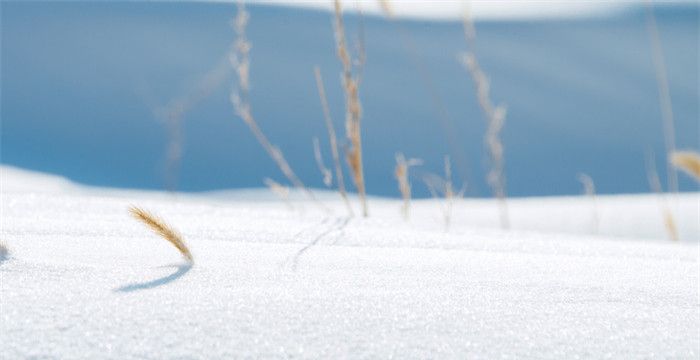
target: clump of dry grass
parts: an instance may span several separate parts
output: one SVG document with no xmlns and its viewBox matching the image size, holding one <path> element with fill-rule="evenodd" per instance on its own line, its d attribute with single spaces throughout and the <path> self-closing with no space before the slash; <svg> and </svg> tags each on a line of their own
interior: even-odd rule
<svg viewBox="0 0 700 360">
<path fill-rule="evenodd" d="M 409 214 L 411 194 L 411 186 L 408 178 L 409 176 L 409 168 L 412 166 L 416 166 L 422 164 L 422 160 L 413 158 L 407 160 L 402 153 L 398 153 L 394 156 L 396 157 L 395 178 L 397 179 L 399 189 L 402 196 L 403 202 L 401 209 L 401 213 L 405 220 L 409 220 Z"/>
<path fill-rule="evenodd" d="M 444 197 L 445 201 L 441 207 L 443 215 L 445 229 L 446 233 L 451 225 L 452 211 L 455 199 L 462 198 L 466 189 L 466 184 L 463 185 L 459 192 L 455 193 L 453 188 L 452 177 L 451 162 L 449 156 L 444 156 L 444 165 L 445 179 L 435 174 L 430 174 L 423 179 L 431 194 L 434 198 L 438 198 L 441 194 Z"/>
<path fill-rule="evenodd" d="M 264 149 L 273 160 L 284 175 L 294 186 L 301 190 L 312 200 L 326 210 L 317 200 L 313 193 L 305 186 L 292 169 L 280 149 L 272 144 L 261 129 L 253 116 L 249 99 L 249 91 L 250 87 L 249 74 L 250 65 L 249 54 L 251 47 L 251 43 L 247 40 L 246 29 L 249 18 L 249 14 L 245 9 L 243 2 L 239 2 L 237 15 L 233 22 L 234 29 L 237 36 L 230 55 L 230 62 L 236 73 L 238 78 L 237 89 L 231 95 L 231 101 L 237 114 L 246 123 L 257 140 Z"/>
<path fill-rule="evenodd" d="M 667 234 L 670 240 L 677 241 L 678 239 L 678 233 L 675 221 L 672 213 L 662 189 L 656 168 L 655 162 L 652 154 L 648 154 L 646 163 L 647 177 L 651 188 L 657 195 L 659 207 Z"/>
<path fill-rule="evenodd" d="M 599 231 L 599 221 L 598 208 L 597 204 L 595 186 L 592 178 L 588 175 L 584 173 L 580 173 L 577 177 L 582 184 L 584 188 L 584 193 L 590 198 L 592 203 L 591 224 L 593 234 L 597 234 Z"/>
<path fill-rule="evenodd" d="M 179 234 L 171 227 L 161 219 L 145 210 L 135 206 L 131 206 L 129 209 L 130 214 L 136 219 L 146 225 L 158 235 L 167 241 L 175 247 L 189 263 L 193 262 L 192 254 L 184 242 L 180 234 Z"/>
<path fill-rule="evenodd" d="M 343 68 L 342 75 L 342 83 L 345 95 L 346 111 L 346 119 L 345 123 L 346 131 L 346 135 L 350 145 L 346 155 L 347 159 L 361 202 L 363 216 L 368 216 L 368 211 L 362 157 L 361 124 L 362 109 L 359 97 L 359 93 L 360 77 L 353 72 L 353 63 L 347 47 L 340 0 L 334 0 L 334 6 L 335 22 L 334 26 L 337 49 L 337 55 L 341 62 Z M 360 53 L 360 65 L 364 60 L 364 55 Z"/>
<path fill-rule="evenodd" d="M 700 182 L 700 156 L 697 152 L 691 151 L 677 151 L 672 153 L 670 159 L 670 163 L 676 167 L 682 170 L 691 176 L 694 177 L 696 181 Z"/>
<path fill-rule="evenodd" d="M 478 63 L 476 56 L 473 52 L 464 52 L 461 57 L 461 61 L 470 74 L 473 80 L 479 105 L 487 120 L 487 130 L 485 136 L 485 141 L 491 164 L 491 168 L 487 176 L 487 181 L 496 197 L 499 201 L 500 217 L 501 227 L 505 229 L 509 228 L 509 220 L 508 209 L 506 199 L 506 185 L 504 167 L 504 147 L 500 138 L 500 133 L 504 125 L 506 113 L 506 109 L 504 105 L 494 106 L 489 96 L 490 86 L 490 82 Z M 466 28 L 469 26 L 465 19 L 465 35 L 470 33 Z"/>
<path fill-rule="evenodd" d="M 327 128 L 331 151 L 334 164 L 339 193 L 345 202 L 350 217 L 354 215 L 354 212 L 348 198 L 346 191 L 345 184 L 337 143 L 337 139 L 334 125 L 331 117 L 324 86 L 323 81 L 319 67 L 317 65 L 314 69 L 315 78 L 323 111 L 325 123 Z"/>
</svg>

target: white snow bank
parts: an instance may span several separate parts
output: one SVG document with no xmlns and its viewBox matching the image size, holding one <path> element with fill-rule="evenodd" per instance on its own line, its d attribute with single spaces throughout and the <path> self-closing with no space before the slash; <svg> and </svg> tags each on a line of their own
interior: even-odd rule
<svg viewBox="0 0 700 360">
<path fill-rule="evenodd" d="M 610 1 L 568 0 L 528 1 L 516 0 L 502 0 L 496 1 L 486 0 L 476 1 L 454 0 L 427 1 L 405 0 L 388 0 L 384 1 L 370 0 L 361 1 L 341 1 L 345 11 L 356 12 L 361 10 L 364 14 L 377 15 L 385 15 L 382 5 L 387 3 L 393 16 L 402 18 L 436 20 L 460 20 L 466 10 L 474 18 L 478 20 L 529 19 L 552 19 L 594 17 L 607 16 L 635 6 L 644 6 L 644 0 Z M 329 11 L 333 10 L 333 2 L 320 0 L 252 0 L 248 3 L 268 5 L 320 9 Z M 659 3 L 667 6 L 675 4 L 692 3 L 692 0 L 668 0 Z M 229 0 L 217 0 L 223 2 L 229 2 Z"/>
<path fill-rule="evenodd" d="M 454 228 L 444 233 L 435 201 L 417 201 L 409 225 L 399 219 L 397 200 L 371 199 L 369 219 L 345 219 L 340 201 L 329 203 L 336 210 L 333 216 L 319 213 L 311 204 L 295 202 L 297 210 L 289 211 L 281 202 L 214 199 L 210 196 L 181 195 L 88 188 L 2 166 L 0 208 L 0 241 L 7 242 L 11 256 L 0 264 L 0 349 L 3 358 L 55 357 L 62 358 L 347 358 L 574 358 L 697 358 L 700 353 L 699 249 L 697 242 L 646 241 L 584 234 L 585 221 L 562 222 L 577 211 L 588 214 L 585 198 L 533 199 L 513 201 L 514 226 L 528 230 L 503 231 L 470 225 L 466 222 L 490 226 L 489 200 L 468 201 L 455 207 Z M 126 206 L 134 203 L 156 212 L 181 231 L 196 257 L 194 267 L 183 266 L 176 251 L 128 216 Z M 654 215 L 643 215 L 646 208 L 654 209 L 655 198 L 645 196 L 601 198 L 600 204 L 612 216 L 634 213 L 625 224 L 641 229 Z M 678 196 L 679 207 L 697 205 L 697 194 Z M 40 186 L 54 191 L 35 191 L 31 186 Z M 601 216 L 601 232 L 607 227 Z M 570 229 L 579 235 L 562 234 Z"/>
<path fill-rule="evenodd" d="M 647 240 L 668 241 L 668 235 L 664 225 L 659 204 L 660 198 L 654 194 L 612 195 L 596 196 L 595 201 L 587 196 L 563 197 L 516 198 L 508 200 L 512 230 L 529 232 L 604 236 Z M 210 228 L 218 223 L 225 227 L 226 220 L 233 215 L 227 212 L 232 209 L 254 208 L 275 213 L 280 210 L 283 217 L 296 216 L 302 218 L 322 218 L 316 206 L 307 202 L 304 194 L 293 191 L 290 196 L 293 212 L 285 211 L 289 208 L 274 194 L 266 188 L 171 194 L 158 191 L 130 190 L 90 187 L 73 183 L 61 177 L 0 165 L 0 188 L 7 203 L 18 209 L 22 206 L 20 199 L 33 199 L 38 197 L 49 207 L 63 207 L 74 198 L 64 199 L 65 195 L 92 195 L 86 199 L 111 198 L 121 198 L 115 210 L 131 201 L 141 203 L 158 199 L 156 206 L 163 204 L 170 207 L 183 203 L 216 206 L 223 212 L 207 214 L 212 220 L 203 225 Z M 411 209 L 412 219 L 407 223 L 400 219 L 400 203 L 394 199 L 370 197 L 372 217 L 366 221 L 377 227 L 390 227 L 397 231 L 407 232 L 444 230 L 442 209 L 445 203 L 441 200 L 413 200 Z M 491 199 L 472 199 L 456 201 L 453 209 L 450 233 L 457 235 L 476 231 L 483 233 L 486 228 L 499 233 L 498 211 L 497 204 Z M 672 211 L 681 241 L 695 243 L 700 242 L 700 193 L 665 194 L 665 201 Z M 315 190 L 317 197 L 333 212 L 327 215 L 341 216 L 345 215 L 345 208 L 337 193 L 324 190 Z M 197 208 L 191 215 L 195 226 L 200 223 Z M 112 201 L 106 201 L 101 207 L 114 207 Z M 373 240 L 372 245 L 381 245 Z"/>
</svg>

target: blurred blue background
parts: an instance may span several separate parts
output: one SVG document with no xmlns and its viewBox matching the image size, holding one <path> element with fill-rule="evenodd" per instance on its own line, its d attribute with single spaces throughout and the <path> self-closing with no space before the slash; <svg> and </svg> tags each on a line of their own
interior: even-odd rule
<svg viewBox="0 0 700 360">
<path fill-rule="evenodd" d="M 1 107 L 1 163 L 62 175 L 85 184 L 128 188 L 163 189 L 168 181 L 166 166 L 168 127 L 161 113 L 173 99 L 195 99 L 183 116 L 183 155 L 176 182 L 178 191 L 195 191 L 262 186 L 264 176 L 283 181 L 282 175 L 233 111 L 228 97 L 236 82 L 225 59 L 235 37 L 230 23 L 236 12 L 236 5 L 219 3 L 77 2 L 2 2 Z M 492 81 L 491 98 L 509 107 L 503 136 L 506 152 L 507 191 L 510 196 L 579 194 L 582 190 L 575 176 L 580 172 L 590 173 L 600 193 L 649 192 L 644 162 L 646 152 L 655 152 L 659 174 L 665 182 L 664 151 L 661 116 L 645 7 L 638 6 L 616 15 L 602 18 L 478 21 L 476 50 L 483 68 Z M 347 35 L 354 41 L 360 25 L 364 29 L 367 59 L 361 90 L 366 181 L 369 194 L 399 196 L 393 172 L 395 152 L 425 160 L 412 179 L 415 196 L 430 196 L 420 180 L 421 173 L 441 173 L 443 156 L 450 153 L 455 169 L 455 183 L 467 182 L 467 196 L 491 196 L 484 178 L 489 166 L 483 143 L 485 124 L 470 77 L 456 58 L 466 47 L 460 22 L 392 21 L 377 17 L 347 14 Z M 255 117 L 272 142 L 279 146 L 296 172 L 309 186 L 324 187 L 313 156 L 312 137 L 319 137 L 329 166 L 327 138 L 313 74 L 314 64 L 321 67 L 337 132 L 343 135 L 344 106 L 330 12 L 263 6 L 248 6 L 251 16 L 248 34 L 252 44 L 251 100 Z M 699 149 L 698 4 L 655 7 L 672 97 L 678 148 Z M 697 190 L 686 176 L 679 174 L 681 190 Z M 202 79 L 211 79 L 203 90 Z"/>
</svg>

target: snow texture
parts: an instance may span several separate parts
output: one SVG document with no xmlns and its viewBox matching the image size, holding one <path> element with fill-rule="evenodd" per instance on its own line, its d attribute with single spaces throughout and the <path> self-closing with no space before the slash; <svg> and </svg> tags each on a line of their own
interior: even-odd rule
<svg viewBox="0 0 700 360">
<path fill-rule="evenodd" d="M 321 213 L 310 203 L 293 200 L 293 210 L 271 199 L 252 200 L 258 192 L 192 195 L 82 187 L 65 180 L 2 166 L 0 241 L 7 244 L 10 254 L 0 262 L 0 354 L 3 359 L 40 358 L 405 358 L 697 358 L 700 354 L 700 322 L 698 228 L 699 194 L 683 194 L 668 199 L 675 212 L 683 240 L 677 243 L 665 239 L 655 196 L 615 196 L 599 198 L 600 234 L 591 235 L 591 201 L 586 198 L 536 198 L 511 201 L 514 229 L 505 232 L 494 228 L 497 218 L 493 202 L 485 200 L 466 200 L 456 203 L 452 229 L 444 230 L 438 200 L 415 202 L 410 223 L 401 220 L 398 200 L 371 198 L 369 219 L 344 217 L 342 201 L 334 193 L 320 196 L 333 213 Z M 133 203 L 157 213 L 182 233 L 193 251 L 195 266 L 187 266 L 172 247 L 128 216 L 127 207 Z"/>
</svg>

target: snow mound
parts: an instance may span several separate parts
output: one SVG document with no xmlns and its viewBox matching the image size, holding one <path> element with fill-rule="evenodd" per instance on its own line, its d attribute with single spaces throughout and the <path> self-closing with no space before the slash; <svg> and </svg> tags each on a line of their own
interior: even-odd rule
<svg viewBox="0 0 700 360">
<path fill-rule="evenodd" d="M 399 218 L 399 200 L 371 198 L 369 219 L 345 217 L 340 199 L 323 198 L 333 213 L 321 213 L 310 203 L 294 200 L 291 211 L 281 202 L 221 198 L 219 194 L 192 195 L 90 188 L 2 166 L 0 240 L 8 244 L 9 257 L 0 263 L 0 347 L 4 358 L 56 357 L 63 358 L 419 358 L 697 358 L 700 354 L 699 250 L 697 239 L 698 194 L 684 194 L 670 200 L 681 210 L 676 213 L 685 241 L 675 243 L 643 230 L 658 212 L 654 196 L 622 196 L 599 198 L 601 220 L 598 235 L 588 234 L 590 205 L 585 198 L 524 199 L 512 201 L 514 231 L 496 230 L 494 204 L 488 200 L 466 200 L 455 205 L 454 226 L 445 232 L 437 201 L 415 201 L 410 223 Z M 160 215 L 181 232 L 193 251 L 195 266 L 184 265 L 176 251 L 128 216 L 126 208 L 135 203 Z"/>
</svg>

